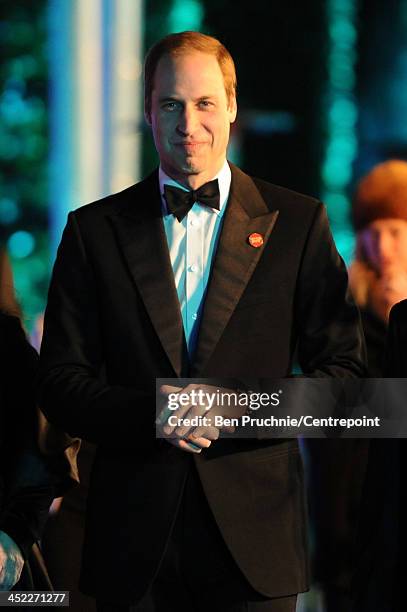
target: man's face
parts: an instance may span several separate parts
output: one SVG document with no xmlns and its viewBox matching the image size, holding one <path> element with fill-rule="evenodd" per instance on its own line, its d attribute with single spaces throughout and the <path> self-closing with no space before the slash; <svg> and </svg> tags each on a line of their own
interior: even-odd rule
<svg viewBox="0 0 407 612">
<path fill-rule="evenodd" d="M 379 219 L 369 224 L 367 228 L 362 231 L 362 238 L 364 249 L 371 266 L 375 269 L 378 275 L 386 274 L 391 269 L 398 268 L 407 273 L 407 221 L 400 219 L 388 218 L 390 219 Z"/>
<path fill-rule="evenodd" d="M 215 176 L 221 168 L 225 159 L 231 124 L 236 118 L 236 99 L 228 100 L 225 89 L 223 75 L 215 56 L 195 51 L 175 57 L 166 55 L 161 58 L 156 69 L 151 104 L 151 113 L 145 117 L 152 128 L 155 144 L 163 170 L 171 177 L 195 189 Z"/>
</svg>

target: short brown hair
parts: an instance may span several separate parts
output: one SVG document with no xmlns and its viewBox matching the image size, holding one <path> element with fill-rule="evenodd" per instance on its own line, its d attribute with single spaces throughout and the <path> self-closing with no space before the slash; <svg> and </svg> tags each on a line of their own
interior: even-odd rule
<svg viewBox="0 0 407 612">
<path fill-rule="evenodd" d="M 352 214 L 354 227 L 358 231 L 362 230 L 375 220 L 386 218 L 395 218 L 407 221 L 407 161 L 398 159 L 391 159 L 374 166 L 372 170 L 359 181 L 352 203 Z"/>
<path fill-rule="evenodd" d="M 236 88 L 237 84 L 235 66 L 232 57 L 227 49 L 220 41 L 213 37 L 194 31 L 186 31 L 167 35 L 151 47 L 146 56 L 144 67 L 144 98 L 146 115 L 150 115 L 151 109 L 152 92 L 154 85 L 154 78 L 157 66 L 161 58 L 165 55 L 174 56 L 189 53 L 187 52 L 196 51 L 215 56 L 223 75 L 225 89 L 229 103 L 229 105 L 236 93 Z"/>
</svg>

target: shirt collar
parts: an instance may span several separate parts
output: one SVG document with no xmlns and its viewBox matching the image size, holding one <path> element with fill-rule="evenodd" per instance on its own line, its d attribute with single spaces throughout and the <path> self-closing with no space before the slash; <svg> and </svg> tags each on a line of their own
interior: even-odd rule
<svg viewBox="0 0 407 612">
<path fill-rule="evenodd" d="M 218 179 L 219 190 L 220 194 L 220 209 L 209 209 L 218 215 L 222 215 L 224 211 L 229 195 L 231 183 L 231 169 L 226 159 L 219 173 L 210 180 Z M 164 196 L 164 185 L 169 185 L 177 187 L 186 191 L 189 191 L 185 186 L 179 183 L 167 175 L 160 166 L 159 169 L 159 183 L 162 205 L 162 212 L 164 216 L 168 214 L 166 202 Z"/>
</svg>

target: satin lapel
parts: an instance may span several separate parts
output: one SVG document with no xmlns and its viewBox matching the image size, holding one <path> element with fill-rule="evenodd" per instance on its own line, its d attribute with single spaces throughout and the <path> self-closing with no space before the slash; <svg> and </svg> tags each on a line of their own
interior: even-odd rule
<svg viewBox="0 0 407 612">
<path fill-rule="evenodd" d="M 111 218 L 119 244 L 131 275 L 135 282 L 157 334 L 177 376 L 181 375 L 184 346 L 183 326 L 179 303 L 161 212 L 161 203 L 158 186 L 157 172 L 128 191 L 127 200 Z"/>
<path fill-rule="evenodd" d="M 249 281 L 263 251 L 278 216 L 278 210 L 270 212 L 252 179 L 231 164 L 232 174 L 231 191 L 209 285 L 203 312 L 197 348 L 192 366 L 192 376 L 202 373 Z M 248 242 L 249 235 L 255 232 L 262 234 L 264 245 L 255 249 Z"/>
</svg>

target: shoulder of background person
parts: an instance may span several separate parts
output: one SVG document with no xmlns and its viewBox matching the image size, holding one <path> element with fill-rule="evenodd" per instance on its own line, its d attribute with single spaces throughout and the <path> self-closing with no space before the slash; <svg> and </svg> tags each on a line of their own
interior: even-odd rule
<svg viewBox="0 0 407 612">
<path fill-rule="evenodd" d="M 397 319 L 402 318 L 406 318 L 407 316 L 407 299 L 406 299 L 394 305 L 391 311 L 391 316 Z"/>
</svg>

